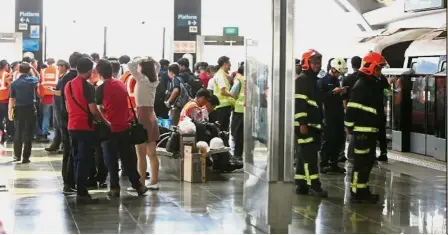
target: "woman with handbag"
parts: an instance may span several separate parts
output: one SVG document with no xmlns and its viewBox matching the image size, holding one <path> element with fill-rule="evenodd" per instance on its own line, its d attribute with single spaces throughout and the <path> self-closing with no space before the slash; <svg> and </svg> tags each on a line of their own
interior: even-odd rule
<svg viewBox="0 0 448 235">
<path fill-rule="evenodd" d="M 137 114 L 138 122 L 147 130 L 147 142 L 145 142 L 136 146 L 138 159 L 138 171 L 140 175 L 140 181 L 143 185 L 145 181 L 147 165 L 146 160 L 146 155 L 149 155 L 150 159 L 150 168 L 151 178 L 150 183 L 146 186 L 151 190 L 158 190 L 159 188 L 158 184 L 159 162 L 156 153 L 156 141 L 158 141 L 160 137 L 156 115 L 154 111 L 154 108 L 156 89 L 158 85 L 158 74 L 160 70 L 160 64 L 152 58 L 147 58 L 143 59 L 138 58 L 128 63 L 129 70 L 136 80 L 135 93 L 135 98 L 137 109 Z"/>
<path fill-rule="evenodd" d="M 137 159 L 134 147 L 131 142 L 133 138 L 130 138 L 131 126 L 129 122 L 129 118 L 127 98 L 128 94 L 126 88 L 123 83 L 118 80 L 112 78 L 112 64 L 107 60 L 101 59 L 96 66 L 100 79 L 104 82 L 96 89 L 96 102 L 105 119 L 111 123 L 111 133 L 108 139 L 102 142 L 101 144 L 110 176 L 110 190 L 107 194 L 112 197 L 120 197 L 120 190 L 118 168 L 118 158 L 120 157 L 125 172 L 127 173 L 133 189 L 137 191 L 139 195 L 143 195 L 148 189 L 139 180 L 140 176 L 137 170 Z"/>
</svg>

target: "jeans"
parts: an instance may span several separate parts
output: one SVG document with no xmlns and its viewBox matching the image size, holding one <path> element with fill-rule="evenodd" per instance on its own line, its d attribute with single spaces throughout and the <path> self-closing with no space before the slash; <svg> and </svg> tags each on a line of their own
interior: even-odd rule
<svg viewBox="0 0 448 235">
<path fill-rule="evenodd" d="M 53 105 L 54 104 L 41 104 L 42 122 L 42 130 L 41 134 L 43 135 L 47 135 L 49 132 L 49 128 L 51 116 L 51 109 Z"/>
<path fill-rule="evenodd" d="M 55 149 L 59 149 L 62 141 L 61 131 L 60 124 L 60 110 L 58 110 L 56 105 L 53 105 L 54 110 L 53 113 L 53 119 L 54 133 L 55 133 L 51 147 Z"/>
<path fill-rule="evenodd" d="M 74 171 L 76 176 L 77 192 L 77 196 L 84 196 L 88 195 L 88 191 L 86 185 L 88 175 L 90 167 L 90 164 L 93 158 L 94 150 L 93 141 L 94 143 L 94 135 L 92 131 L 84 131 L 70 130 L 71 143 L 74 160 Z"/>
<path fill-rule="evenodd" d="M 14 112 L 14 123 L 15 127 L 14 144 L 14 156 L 20 160 L 22 156 L 22 146 L 23 148 L 23 159 L 29 159 L 31 154 L 33 135 L 34 137 L 34 130 L 36 122 L 36 109 L 33 103 L 33 105 L 20 106 L 16 106 Z"/>
<path fill-rule="evenodd" d="M 129 138 L 129 130 L 117 133 L 112 133 L 109 140 L 102 142 L 102 146 L 104 154 L 106 164 L 108 168 L 110 177 L 110 189 L 116 189 L 120 188 L 119 182 L 118 167 L 118 160 L 119 156 L 120 156 L 123 169 L 127 174 L 132 185 L 133 189 L 138 189 L 141 185 L 139 181 L 140 176 L 137 170 L 137 158 L 134 146 L 130 143 Z"/>
<path fill-rule="evenodd" d="M 98 182 L 102 183 L 106 181 L 108 172 L 105 163 L 105 161 L 102 147 L 100 143 L 95 143 L 94 146 L 94 159 L 92 159 L 92 161 L 89 174 L 89 179 Z"/>
<path fill-rule="evenodd" d="M 64 147 L 63 151 L 62 170 L 62 175 L 64 186 L 72 188 L 75 188 L 74 169 L 73 157 L 72 152 L 70 140 L 70 136 L 66 126 L 63 122 L 59 122 L 60 126 L 62 141 Z"/>
<path fill-rule="evenodd" d="M 8 115 L 8 103 L 0 103 L 0 130 L 5 133 L 5 129 L 3 123 L 4 119 L 5 120 L 6 124 L 6 132 L 9 136 L 13 136 L 14 134 L 14 127 L 13 122 L 9 120 Z M 5 137 L 5 135 L 2 136 Z"/>
</svg>

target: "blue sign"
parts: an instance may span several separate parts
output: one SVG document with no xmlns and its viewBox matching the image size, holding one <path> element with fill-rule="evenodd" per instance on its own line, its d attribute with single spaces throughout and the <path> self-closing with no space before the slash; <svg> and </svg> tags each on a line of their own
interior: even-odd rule
<svg viewBox="0 0 448 235">
<path fill-rule="evenodd" d="M 39 46 L 39 39 L 23 39 L 23 51 L 30 52 L 34 52 L 39 51 L 40 47 Z"/>
<path fill-rule="evenodd" d="M 177 26 L 182 27 L 194 26 L 198 26 L 199 22 L 198 16 L 197 15 L 189 14 L 184 14 L 182 13 L 177 15 Z"/>
<path fill-rule="evenodd" d="M 41 22 L 40 17 L 40 13 L 38 12 L 20 11 L 19 14 L 19 21 L 20 23 L 35 24 L 40 24 Z"/>
<path fill-rule="evenodd" d="M 40 38 L 40 26 L 38 25 L 30 25 L 30 38 L 36 39 Z"/>
</svg>

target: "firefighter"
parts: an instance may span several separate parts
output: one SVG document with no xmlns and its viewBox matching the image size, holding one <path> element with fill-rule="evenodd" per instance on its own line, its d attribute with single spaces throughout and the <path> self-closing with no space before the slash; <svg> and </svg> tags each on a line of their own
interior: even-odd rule
<svg viewBox="0 0 448 235">
<path fill-rule="evenodd" d="M 295 180 L 297 194 L 309 194 L 320 197 L 328 197 L 327 192 L 322 189 L 319 177 L 317 162 L 318 157 L 317 152 L 320 145 L 320 140 L 322 124 L 321 106 L 320 95 L 317 85 L 317 76 L 321 69 L 322 61 L 322 55 L 318 52 L 314 50 L 309 50 L 302 55 L 302 71 L 295 81 L 295 133 L 297 141 L 297 162 Z"/>
<path fill-rule="evenodd" d="M 321 173 L 345 173 L 345 169 L 338 167 L 338 157 L 341 149 L 345 142 L 344 133 L 344 113 L 343 98 L 342 94 L 346 90 L 340 86 L 339 76 L 343 75 L 347 72 L 347 68 L 345 60 L 341 58 L 336 58 L 331 61 L 329 71 L 323 78 L 318 80 L 318 86 L 322 94 L 323 100 L 324 118 L 325 122 L 323 139 L 321 153 L 321 161 L 320 163 Z"/>
<path fill-rule="evenodd" d="M 358 75 L 358 80 L 351 91 L 351 96 L 346 108 L 345 124 L 347 132 L 351 132 L 353 138 L 349 145 L 353 145 L 353 155 L 354 161 L 353 165 L 351 189 L 351 202 L 370 202 L 375 203 L 379 201 L 379 195 L 371 193 L 367 184 L 369 179 L 369 175 L 375 161 L 376 155 L 376 144 L 378 129 L 378 114 L 381 112 L 377 110 L 377 99 L 378 94 L 377 89 L 381 75 L 382 68 L 387 65 L 385 59 L 378 53 L 374 52 L 370 52 L 363 60 L 361 68 Z"/>
</svg>

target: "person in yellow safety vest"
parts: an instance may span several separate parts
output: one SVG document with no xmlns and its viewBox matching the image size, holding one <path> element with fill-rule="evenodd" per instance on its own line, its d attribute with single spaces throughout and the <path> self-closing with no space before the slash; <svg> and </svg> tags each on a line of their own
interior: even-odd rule
<svg viewBox="0 0 448 235">
<path fill-rule="evenodd" d="M 44 139 L 49 135 L 49 127 L 51 116 L 51 110 L 53 105 L 54 94 L 50 91 L 55 89 L 59 79 L 59 74 L 57 66 L 53 58 L 48 58 L 47 63 L 48 67 L 42 70 L 41 71 L 40 81 L 38 91 L 41 103 L 42 121 L 40 137 Z"/>
<path fill-rule="evenodd" d="M 245 101 L 246 83 L 244 75 L 244 64 L 238 68 L 237 74 L 234 79 L 234 84 L 230 92 L 235 99 L 235 105 L 234 110 L 232 115 L 231 128 L 231 132 L 233 139 L 234 137 L 235 145 L 234 156 L 236 160 L 242 161 L 244 142 L 244 117 Z"/>
<path fill-rule="evenodd" d="M 381 86 L 380 82 L 382 69 L 387 63 L 381 54 L 374 52 L 370 52 L 363 60 L 358 76 L 358 80 L 351 91 L 351 96 L 346 108 L 345 121 L 346 131 L 351 133 L 352 137 L 350 141 L 350 149 L 353 149 L 353 157 L 354 161 L 352 174 L 351 193 L 351 201 L 357 203 L 367 202 L 370 203 L 375 203 L 379 201 L 379 195 L 371 193 L 367 184 L 369 179 L 370 172 L 375 161 L 376 155 L 376 144 L 378 133 L 378 115 L 382 113 L 379 109 L 384 107 L 378 107 L 378 96 L 384 94 L 378 94 L 378 90 Z"/>
<path fill-rule="evenodd" d="M 180 121 L 182 121 L 187 117 L 188 117 L 192 120 L 197 121 L 204 121 L 204 118 L 203 111 L 208 101 L 211 97 L 211 93 L 206 89 L 202 88 L 197 93 L 195 99 L 188 102 L 182 109 L 182 110 L 180 114 Z"/>
<path fill-rule="evenodd" d="M 230 92 L 230 87 L 231 89 L 230 83 L 228 77 L 228 73 L 231 67 L 231 63 L 229 57 L 223 56 L 218 59 L 218 64 L 220 68 L 215 75 L 214 79 L 214 90 L 213 94 L 217 96 L 220 102 L 220 105 L 216 107 L 216 120 L 212 121 L 217 121 L 220 125 L 222 131 L 229 131 L 230 122 L 230 118 L 232 110 L 232 104 L 234 101 Z"/>
<path fill-rule="evenodd" d="M 318 75 L 321 69 L 322 63 L 322 55 L 318 52 L 314 50 L 309 50 L 302 55 L 302 71 L 295 81 L 295 134 L 297 141 L 296 157 L 297 157 L 295 180 L 297 194 L 309 194 L 320 197 L 328 197 L 328 193 L 321 188 L 321 183 L 319 179 L 318 164 L 317 166 L 318 158 L 317 152 L 320 145 L 320 140 L 322 125 L 322 105 L 320 92 L 317 86 Z"/>
</svg>

